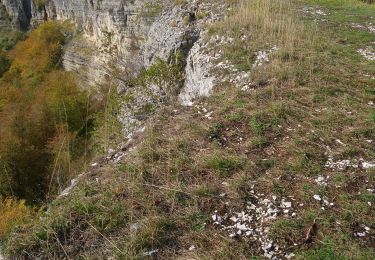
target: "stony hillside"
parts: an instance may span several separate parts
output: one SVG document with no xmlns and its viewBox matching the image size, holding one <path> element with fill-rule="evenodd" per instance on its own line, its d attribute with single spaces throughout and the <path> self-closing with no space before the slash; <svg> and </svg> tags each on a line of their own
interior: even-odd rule
<svg viewBox="0 0 375 260">
<path fill-rule="evenodd" d="M 63 66 L 66 70 L 73 71 L 80 85 L 98 99 L 110 99 L 104 133 L 104 155 L 95 159 L 54 199 L 1 240 L 1 252 L 8 259 L 319 259 L 373 259 L 375 255 L 375 145 L 375 5 L 370 1 L 348 0 L 332 1 L 314 0 L 207 0 L 185 1 L 110 0 L 94 1 L 53 0 L 43 1 L 0 0 L 0 26 L 22 30 L 35 27 L 46 20 L 72 21 L 75 28 L 70 41 L 64 46 Z M 106 98 L 99 90 L 104 86 L 111 86 Z"/>
</svg>

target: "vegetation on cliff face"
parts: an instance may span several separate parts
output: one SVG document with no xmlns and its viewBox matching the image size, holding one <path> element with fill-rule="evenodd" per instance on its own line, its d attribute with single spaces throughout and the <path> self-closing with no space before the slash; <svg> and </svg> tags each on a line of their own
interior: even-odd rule
<svg viewBox="0 0 375 260">
<path fill-rule="evenodd" d="M 31 223 L 17 227 L 10 236 L 10 227 L 6 227 L 3 246 L 6 254 L 14 258 L 85 259 L 140 259 L 152 256 L 162 259 L 247 259 L 268 257 L 306 259 L 374 259 L 374 203 L 375 112 L 375 63 L 359 50 L 373 46 L 374 35 L 370 28 L 374 21 L 375 6 L 356 0 L 309 0 L 293 1 L 257 0 L 251 1 L 239 0 L 228 18 L 209 27 L 210 37 L 231 39 L 223 44 L 216 44 L 214 50 L 223 56 L 216 62 L 233 64 L 213 72 L 228 79 L 217 86 L 212 96 L 200 100 L 192 107 L 182 107 L 172 101 L 159 110 L 147 121 L 145 134 L 134 138 L 135 148 L 128 151 L 119 163 L 96 162 L 69 195 L 49 203 L 47 212 L 36 214 L 40 218 Z M 164 81 L 173 78 L 167 65 L 162 62 L 133 81 L 135 86 Z M 249 72 L 253 84 L 243 88 L 230 81 L 232 73 Z M 4 211 L 6 216 L 13 214 L 7 207 L 0 205 Z M 277 212 L 275 219 L 267 215 L 269 210 Z M 13 206 L 23 209 L 22 203 Z M 70 127 L 66 120 L 62 124 Z"/>
</svg>

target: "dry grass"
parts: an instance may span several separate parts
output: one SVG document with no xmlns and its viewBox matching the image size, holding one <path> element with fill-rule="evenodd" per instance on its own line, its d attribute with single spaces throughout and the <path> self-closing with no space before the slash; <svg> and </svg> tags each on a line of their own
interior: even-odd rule
<svg viewBox="0 0 375 260">
<path fill-rule="evenodd" d="M 301 41 L 300 32 L 305 29 L 302 25 L 298 24 L 295 16 L 293 13 L 295 7 L 290 0 L 283 1 L 281 0 L 272 1 L 268 0 L 264 1 L 259 0 L 255 1 L 242 1 L 239 2 L 236 14 L 225 20 L 222 24 L 223 28 L 230 29 L 237 29 L 245 28 L 251 32 L 251 36 L 263 42 L 261 43 L 267 42 L 279 45 L 294 46 L 296 42 Z"/>
<path fill-rule="evenodd" d="M 21 200 L 22 201 L 16 201 L 18 200 L 7 198 L 9 199 L 2 199 L 0 196 L 0 240 L 8 236 L 10 233 L 16 226 L 24 224 L 31 219 L 35 215 L 33 210 L 25 205 L 25 201 Z"/>
</svg>

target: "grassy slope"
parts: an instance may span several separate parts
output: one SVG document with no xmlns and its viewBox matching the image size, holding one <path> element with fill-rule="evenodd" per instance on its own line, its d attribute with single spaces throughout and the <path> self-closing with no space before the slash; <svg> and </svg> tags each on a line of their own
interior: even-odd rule
<svg viewBox="0 0 375 260">
<path fill-rule="evenodd" d="M 259 29 L 232 18 L 211 28 L 214 34 L 229 33 L 236 41 L 232 44 L 224 47 L 224 57 L 229 59 L 241 69 L 251 67 L 252 60 L 241 60 L 242 57 L 276 42 L 280 48 L 269 63 L 253 72 L 254 81 L 263 86 L 251 92 L 240 91 L 229 83 L 223 83 L 210 98 L 201 100 L 199 107 L 189 108 L 175 106 L 167 107 L 147 123 L 147 130 L 138 141 L 138 149 L 129 152 L 120 165 L 104 165 L 91 171 L 84 179 L 70 197 L 54 201 L 41 221 L 21 228 L 8 242 L 5 250 L 12 255 L 58 257 L 101 259 L 105 256 L 128 258 L 142 258 L 143 252 L 159 248 L 158 258 L 192 257 L 212 259 L 235 258 L 249 258 L 262 255 L 259 245 L 250 238 L 230 239 L 227 233 L 213 225 L 211 217 L 214 211 L 227 212 L 228 208 L 239 212 L 248 199 L 251 186 L 255 183 L 255 191 L 282 197 L 294 196 L 293 207 L 297 215 L 293 217 L 281 215 L 269 224 L 270 237 L 289 252 L 294 252 L 299 259 L 369 259 L 374 257 L 375 237 L 374 207 L 375 196 L 366 189 L 375 187 L 374 170 L 362 170 L 350 168 L 340 171 L 325 168 L 328 145 L 335 159 L 373 159 L 375 154 L 374 145 L 365 140 L 375 140 L 375 111 L 368 103 L 375 100 L 374 62 L 367 61 L 357 53 L 357 49 L 371 45 L 375 37 L 369 32 L 352 28 L 351 23 L 374 22 L 375 7 L 352 0 L 332 1 L 308 0 L 297 3 L 321 7 L 328 15 L 325 21 L 313 22 L 314 16 L 286 22 L 286 28 L 275 34 L 266 32 L 275 28 L 271 21 L 258 21 Z M 311 244 L 303 244 L 306 232 L 315 218 L 318 226 L 318 234 Z M 313 195 L 326 196 L 334 205 L 323 210 Z M 237 41 L 244 25 L 247 34 L 252 35 L 252 40 L 245 43 Z M 314 180 L 319 176 L 330 176 L 327 187 L 318 185 Z M 362 224 L 370 228 L 370 233 L 363 237 L 354 237 L 354 233 L 362 230 Z M 213 112 L 211 121 L 204 116 L 203 108 Z M 263 18 L 289 16 L 277 12 Z M 294 2 L 289 11 L 301 14 Z M 258 16 L 248 10 L 243 15 Z M 188 251 L 192 244 L 197 250 Z"/>
</svg>

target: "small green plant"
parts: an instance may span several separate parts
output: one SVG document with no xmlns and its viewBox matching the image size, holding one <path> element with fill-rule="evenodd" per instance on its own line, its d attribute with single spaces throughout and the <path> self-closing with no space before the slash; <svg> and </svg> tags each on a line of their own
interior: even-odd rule
<svg viewBox="0 0 375 260">
<path fill-rule="evenodd" d="M 210 169 L 212 169 L 219 173 L 219 174 L 221 178 L 225 178 L 229 177 L 235 173 L 235 172 L 244 168 L 246 164 L 246 162 L 244 158 L 233 157 L 215 156 L 213 157 L 208 159 L 206 163 L 206 166 Z"/>
<path fill-rule="evenodd" d="M 220 122 L 215 124 L 211 127 L 210 128 L 208 132 L 208 136 L 211 140 L 216 141 L 220 141 L 221 139 L 221 134 L 223 130 L 224 127 L 222 123 Z"/>
<path fill-rule="evenodd" d="M 142 19 L 143 19 L 149 23 L 151 23 L 153 20 L 154 22 L 155 17 L 160 14 L 163 9 L 163 7 L 162 3 L 158 0 L 157 1 L 146 3 L 143 6 L 140 13 L 137 15 Z"/>
<path fill-rule="evenodd" d="M 267 125 L 262 122 L 258 117 L 254 116 L 253 116 L 250 121 L 250 126 L 252 130 L 253 131 L 258 135 L 263 135 L 265 132 L 267 128 Z"/>
<path fill-rule="evenodd" d="M 35 5 L 39 11 L 43 10 L 44 6 L 45 7 L 49 0 L 35 0 Z"/>
</svg>

